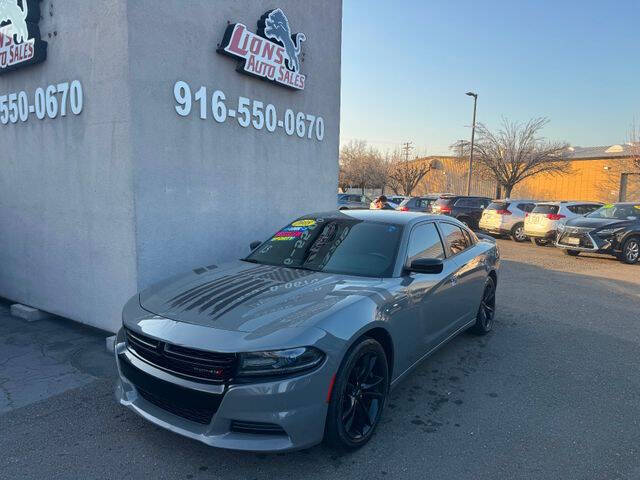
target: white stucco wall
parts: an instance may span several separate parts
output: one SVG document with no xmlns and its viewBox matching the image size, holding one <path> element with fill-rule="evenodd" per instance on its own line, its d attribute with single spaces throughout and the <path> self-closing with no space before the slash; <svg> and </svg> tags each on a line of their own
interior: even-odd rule
<svg viewBox="0 0 640 480">
<path fill-rule="evenodd" d="M 42 1 L 42 39 L 48 42 L 48 59 L 43 63 L 0 75 L 0 95 L 25 90 L 32 104 L 36 88 L 65 81 L 80 80 L 84 88 L 84 109 L 80 115 L 39 120 L 32 114 L 27 122 L 0 126 L 0 296 L 99 327 L 113 329 L 119 320 L 122 302 L 137 286 L 134 230 L 133 175 L 131 157 L 126 3 L 120 0 L 89 1 L 83 0 L 67 0 L 60 2 Z"/>
<path fill-rule="evenodd" d="M 78 78 L 83 83 L 85 104 L 81 115 L 0 126 L 0 295 L 27 304 L 112 331 L 118 327 L 120 308 L 129 295 L 153 282 L 181 270 L 217 263 L 246 254 L 250 240 L 261 239 L 298 214 L 335 208 L 339 125 L 340 81 L 341 0 L 314 3 L 285 0 L 276 3 L 250 1 L 112 0 L 98 2 L 43 0 L 41 30 L 49 45 L 47 62 L 0 76 L 0 94 L 26 89 L 31 96 L 37 87 Z M 241 22 L 255 32 L 258 19 L 265 11 L 278 7 L 285 11 L 294 32 L 304 32 L 302 73 L 307 76 L 305 91 L 296 91 L 238 73 L 234 59 L 215 53 L 227 23 Z M 195 90 L 201 86 L 225 91 L 230 108 L 240 95 L 274 104 L 281 119 L 286 108 L 324 117 L 324 141 L 289 136 L 280 128 L 273 133 L 239 126 L 236 121 L 218 122 L 200 119 L 195 105 L 189 118 L 176 115 L 173 85 L 183 79 Z"/>
</svg>

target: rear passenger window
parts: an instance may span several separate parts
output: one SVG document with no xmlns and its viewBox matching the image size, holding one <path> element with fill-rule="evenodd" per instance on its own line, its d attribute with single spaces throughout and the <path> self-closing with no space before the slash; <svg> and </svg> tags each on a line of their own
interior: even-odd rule
<svg viewBox="0 0 640 480">
<path fill-rule="evenodd" d="M 445 257 L 443 245 L 440 236 L 434 223 L 429 223 L 416 226 L 412 231 L 408 246 L 408 250 L 407 255 L 409 264 L 416 259 L 423 258 L 444 259 Z"/>
<path fill-rule="evenodd" d="M 554 214 L 558 213 L 559 207 L 557 205 L 539 204 L 532 210 L 532 213 L 553 214 Z"/>
<path fill-rule="evenodd" d="M 532 211 L 535 206 L 535 204 L 529 203 L 522 203 L 517 205 L 517 207 L 522 211 L 529 213 Z"/>
<path fill-rule="evenodd" d="M 461 228 L 455 225 L 447 223 L 439 223 L 442 230 L 445 241 L 453 255 L 462 252 L 470 246 L 470 242 L 463 232 Z"/>
</svg>

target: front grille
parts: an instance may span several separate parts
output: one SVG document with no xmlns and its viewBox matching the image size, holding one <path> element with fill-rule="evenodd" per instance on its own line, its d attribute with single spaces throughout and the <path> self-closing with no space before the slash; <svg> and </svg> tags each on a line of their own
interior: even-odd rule
<svg viewBox="0 0 640 480">
<path fill-rule="evenodd" d="M 269 423 L 253 422 L 249 422 L 232 420 L 230 430 L 239 433 L 245 433 L 265 435 L 286 435 L 285 431 L 278 425 Z"/>
<path fill-rule="evenodd" d="M 572 230 L 566 229 L 558 239 L 558 243 L 565 246 L 570 247 L 572 246 L 589 249 L 594 248 L 594 245 L 588 233 L 587 233 L 590 229 L 586 231 L 575 227 Z M 567 237 L 579 238 L 580 242 L 578 245 L 571 244 L 566 241 Z"/>
<path fill-rule="evenodd" d="M 210 383 L 221 383 L 229 381 L 234 375 L 237 365 L 238 359 L 236 354 L 212 352 L 188 348 L 157 340 L 130 330 L 126 328 L 126 339 L 129 350 L 148 363 L 174 374 L 194 380 Z"/>
<path fill-rule="evenodd" d="M 194 422 L 202 424 L 209 424 L 213 416 L 217 411 L 222 399 L 223 395 L 220 395 L 197 391 L 178 386 L 152 376 L 131 365 L 124 356 L 120 355 L 120 366 L 122 373 L 136 388 L 139 393 L 144 399 L 160 408 L 173 414 Z"/>
</svg>

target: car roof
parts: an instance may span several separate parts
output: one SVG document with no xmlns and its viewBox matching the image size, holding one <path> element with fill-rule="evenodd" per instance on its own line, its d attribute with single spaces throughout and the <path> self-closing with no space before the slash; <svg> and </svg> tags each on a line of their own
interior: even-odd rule
<svg viewBox="0 0 640 480">
<path fill-rule="evenodd" d="M 516 199 L 507 198 L 503 199 L 493 199 L 492 202 L 522 202 L 539 203 L 541 203 L 536 200 L 532 199 Z"/>
<path fill-rule="evenodd" d="M 441 198 L 475 198 L 490 199 L 490 197 L 488 197 L 480 195 L 462 195 L 446 194 L 442 194 L 438 196 Z"/>
<path fill-rule="evenodd" d="M 567 206 L 587 204 L 601 205 L 602 203 L 603 202 L 593 201 L 546 201 L 542 202 L 537 202 L 536 205 L 542 205 Z"/>
<path fill-rule="evenodd" d="M 431 215 L 420 212 L 404 212 L 393 210 L 369 210 L 363 209 L 361 210 L 340 210 L 312 213 L 302 217 L 308 217 L 323 218 L 327 219 L 332 218 L 339 219 L 348 216 L 360 220 L 376 221 L 403 225 L 412 223 L 417 220 L 436 219 L 443 219 L 438 215 Z"/>
</svg>

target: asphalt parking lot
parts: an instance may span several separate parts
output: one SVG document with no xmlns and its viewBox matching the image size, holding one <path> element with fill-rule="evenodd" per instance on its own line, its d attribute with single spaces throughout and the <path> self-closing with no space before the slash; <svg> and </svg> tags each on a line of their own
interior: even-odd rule
<svg viewBox="0 0 640 480">
<path fill-rule="evenodd" d="M 27 324 L 8 315 L 6 304 L 0 311 L 0 479 L 83 478 L 177 479 L 376 478 L 521 479 L 640 479 L 640 378 L 637 371 L 640 354 L 640 266 L 627 266 L 614 259 L 594 256 L 567 257 L 559 250 L 499 240 L 503 260 L 498 289 L 498 310 L 495 331 L 482 339 L 465 333 L 443 348 L 393 391 L 378 432 L 367 446 L 352 454 L 340 455 L 322 446 L 299 452 L 269 455 L 216 450 L 165 431 L 146 422 L 116 404 L 113 397 L 114 372 L 100 333 L 56 319 Z"/>
</svg>

